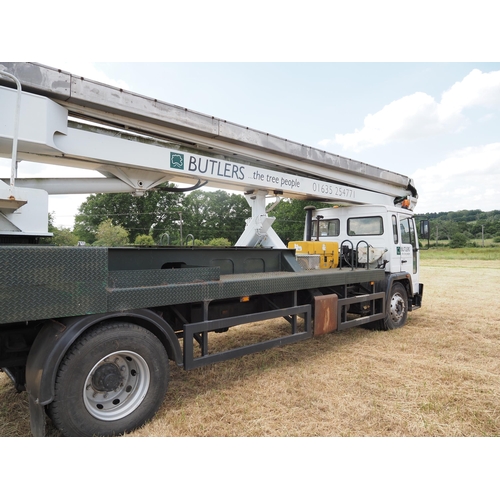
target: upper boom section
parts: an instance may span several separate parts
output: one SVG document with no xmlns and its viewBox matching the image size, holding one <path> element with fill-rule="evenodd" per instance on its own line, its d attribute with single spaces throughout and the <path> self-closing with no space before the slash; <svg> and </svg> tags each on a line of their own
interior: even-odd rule
<svg viewBox="0 0 500 500">
<path fill-rule="evenodd" d="M 174 149 L 221 159 L 231 162 L 321 181 L 330 182 L 383 195 L 389 199 L 409 197 L 414 207 L 418 195 L 409 177 L 265 133 L 239 125 L 107 85 L 82 78 L 64 71 L 33 63 L 0 63 L 0 68 L 18 78 L 24 91 L 49 98 L 67 110 L 70 116 L 149 136 L 175 145 Z M 57 155 L 53 159 L 44 151 L 35 158 L 31 152 L 24 152 L 20 148 L 20 158 L 72 166 L 85 167 L 92 168 L 112 177 L 122 178 L 116 169 L 117 163 L 107 159 L 92 160 L 83 153 Z M 209 185 L 220 186 L 232 189 L 246 189 L 245 184 L 219 182 L 208 179 Z M 304 191 L 304 196 L 319 199 L 336 199 L 321 191 L 311 194 Z M 13 87 L 12 82 L 0 75 L 0 86 Z M 172 180 L 179 182 L 190 182 L 181 176 Z M 371 202 L 358 197 L 354 202 L 359 203 Z M 273 189 L 272 183 L 267 186 L 265 181 L 260 186 Z M 148 166 L 140 166 L 144 171 Z"/>
</svg>

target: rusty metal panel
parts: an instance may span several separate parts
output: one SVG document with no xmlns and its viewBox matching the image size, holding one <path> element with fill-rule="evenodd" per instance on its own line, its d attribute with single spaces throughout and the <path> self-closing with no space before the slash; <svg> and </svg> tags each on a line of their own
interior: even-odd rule
<svg viewBox="0 0 500 500">
<path fill-rule="evenodd" d="M 318 336 L 335 331 L 337 328 L 337 319 L 338 297 L 336 294 L 317 296 L 314 298 L 315 302 L 314 325 L 314 336 Z"/>
</svg>

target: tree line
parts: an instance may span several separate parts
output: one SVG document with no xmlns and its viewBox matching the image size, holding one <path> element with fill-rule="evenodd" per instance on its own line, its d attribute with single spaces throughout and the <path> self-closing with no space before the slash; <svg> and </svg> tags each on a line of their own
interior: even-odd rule
<svg viewBox="0 0 500 500">
<path fill-rule="evenodd" d="M 192 245 L 229 246 L 234 245 L 244 230 L 246 221 L 251 215 L 251 208 L 243 195 L 230 194 L 223 190 L 211 191 L 198 190 L 188 194 L 158 190 L 146 192 L 143 196 L 137 197 L 128 193 L 110 194 L 92 194 L 79 206 L 73 230 L 54 227 L 53 214 L 49 214 L 49 231 L 53 232 L 54 237 L 44 239 L 43 243 L 57 245 L 75 245 L 83 241 L 86 245 L 103 246 L 144 245 Z M 304 207 L 311 204 L 311 201 L 283 199 L 269 214 L 277 218 L 273 227 L 284 242 L 303 239 L 305 215 Z M 323 203 L 315 203 L 318 208 L 329 206 Z M 162 187 L 174 187 L 168 184 Z"/>
<path fill-rule="evenodd" d="M 500 210 L 496 210 L 485 212 L 478 210 L 460 210 L 462 211 L 436 212 L 416 215 L 417 221 L 424 219 L 429 220 L 431 229 L 430 238 L 431 244 L 438 245 L 444 241 L 452 247 L 463 247 L 477 244 L 473 240 L 491 240 L 496 243 L 500 243 Z"/>
<path fill-rule="evenodd" d="M 122 227 L 128 234 L 128 243 L 135 243 L 138 238 L 142 242 L 147 241 L 157 244 L 162 243 L 174 245 L 185 244 L 188 235 L 205 244 L 215 238 L 224 238 L 232 243 L 236 241 L 245 225 L 245 221 L 250 215 L 250 208 L 244 197 L 220 190 L 213 192 L 200 190 L 187 194 L 174 192 L 150 191 L 139 197 L 127 193 L 113 194 L 98 194 L 89 196 L 81 206 L 75 218 L 74 234 L 81 240 L 89 244 L 99 244 L 99 226 L 104 223 L 112 227 Z"/>
<path fill-rule="evenodd" d="M 134 196 L 128 193 L 90 195 L 78 209 L 73 230 L 54 227 L 52 214 L 49 215 L 49 230 L 55 234 L 52 239 L 45 239 L 44 243 L 60 245 L 75 245 L 79 242 L 97 246 L 150 245 L 206 245 L 229 246 L 234 245 L 244 230 L 246 221 L 251 215 L 251 210 L 244 196 L 220 190 L 214 191 L 199 190 L 187 193 L 159 190 L 146 192 L 143 196 Z M 485 212 L 478 210 L 463 210 L 455 212 L 428 213 L 416 215 L 417 220 L 428 219 L 431 224 L 431 242 L 438 244 L 444 240 L 452 246 L 466 246 L 472 239 L 485 238 L 500 242 L 500 210 Z M 284 242 L 302 240 L 304 235 L 305 207 L 312 204 L 318 208 L 330 206 L 329 204 L 300 200 L 284 199 L 268 214 L 277 218 L 272 227 Z M 172 184 L 164 184 L 163 188 L 174 188 Z"/>
</svg>

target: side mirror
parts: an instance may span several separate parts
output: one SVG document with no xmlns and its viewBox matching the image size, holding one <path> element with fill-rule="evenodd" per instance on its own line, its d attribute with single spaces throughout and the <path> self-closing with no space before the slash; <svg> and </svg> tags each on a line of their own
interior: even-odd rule
<svg viewBox="0 0 500 500">
<path fill-rule="evenodd" d="M 424 239 L 429 239 L 430 237 L 430 225 L 429 220 L 421 220 L 420 223 L 420 230 L 421 238 Z"/>
</svg>

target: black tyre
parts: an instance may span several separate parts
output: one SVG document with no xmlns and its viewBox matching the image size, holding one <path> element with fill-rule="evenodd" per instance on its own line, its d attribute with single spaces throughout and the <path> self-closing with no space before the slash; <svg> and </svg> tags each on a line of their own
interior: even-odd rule
<svg viewBox="0 0 500 500">
<path fill-rule="evenodd" d="M 401 283 L 395 282 L 392 287 L 388 302 L 386 306 L 386 317 L 384 321 L 384 326 L 386 330 L 390 330 L 399 328 L 405 325 L 407 321 L 408 309 L 408 298 L 406 288 Z"/>
<path fill-rule="evenodd" d="M 106 323 L 91 329 L 73 344 L 62 361 L 56 379 L 54 401 L 50 404 L 49 413 L 55 426 L 66 436 L 106 436 L 119 435 L 137 428 L 153 417 L 164 399 L 168 385 L 169 367 L 167 354 L 162 344 L 151 332 L 137 325 L 125 323 Z"/>
</svg>

